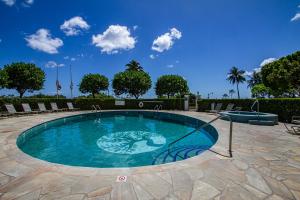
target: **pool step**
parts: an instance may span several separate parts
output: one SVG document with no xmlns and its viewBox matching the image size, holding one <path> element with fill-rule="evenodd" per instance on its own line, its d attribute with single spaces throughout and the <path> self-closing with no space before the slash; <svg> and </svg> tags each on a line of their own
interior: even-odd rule
<svg viewBox="0 0 300 200">
<path fill-rule="evenodd" d="M 175 147 L 170 149 L 169 151 L 167 150 L 164 151 L 157 155 L 153 160 L 152 165 L 156 165 L 161 164 L 182 160 L 195 156 L 208 149 L 208 147 L 206 146 L 178 146 L 180 147 Z"/>
</svg>

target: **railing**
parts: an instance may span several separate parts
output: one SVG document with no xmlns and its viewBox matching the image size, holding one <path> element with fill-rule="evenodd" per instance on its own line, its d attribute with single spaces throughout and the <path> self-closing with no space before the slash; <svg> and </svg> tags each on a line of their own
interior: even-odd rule
<svg viewBox="0 0 300 200">
<path fill-rule="evenodd" d="M 98 111 L 101 112 L 101 107 L 98 105 L 93 105 L 91 106 L 93 110 L 93 111 L 98 112 Z"/>
<path fill-rule="evenodd" d="M 155 108 L 153 109 L 157 111 L 162 110 L 162 105 L 158 105 L 158 104 L 154 107 Z"/>
<path fill-rule="evenodd" d="M 170 152 L 171 146 L 172 146 L 181 140 L 198 131 L 199 131 L 204 128 L 208 126 L 212 123 L 218 120 L 223 118 L 227 118 L 230 122 L 229 135 L 229 145 L 228 149 L 229 153 L 229 157 L 232 157 L 232 135 L 233 125 L 232 120 L 230 116 L 225 114 L 222 114 L 212 120 L 206 123 L 185 135 L 179 138 L 172 142 L 168 145 L 168 154 L 170 154 Z M 182 158 L 179 154 L 178 156 Z"/>
<path fill-rule="evenodd" d="M 259 110 L 259 102 L 257 98 L 252 105 L 251 108 L 251 110 L 252 112 L 256 112 L 258 119 L 260 117 Z M 253 109 L 256 103 L 257 107 L 257 110 L 255 111 Z"/>
<path fill-rule="evenodd" d="M 256 103 L 257 105 L 257 111 L 256 112 L 259 113 L 259 101 L 256 99 L 252 105 L 251 107 L 251 111 L 254 112 L 256 111 L 253 110 L 253 109 Z"/>
</svg>

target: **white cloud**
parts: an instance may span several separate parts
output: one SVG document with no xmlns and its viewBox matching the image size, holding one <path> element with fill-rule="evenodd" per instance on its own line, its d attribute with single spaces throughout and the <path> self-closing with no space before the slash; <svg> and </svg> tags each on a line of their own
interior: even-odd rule
<svg viewBox="0 0 300 200">
<path fill-rule="evenodd" d="M 297 13 L 292 19 L 291 17 L 291 21 L 296 21 L 300 19 L 300 13 Z"/>
<path fill-rule="evenodd" d="M 138 30 L 138 25 L 134 25 L 133 28 L 134 32 L 137 28 Z"/>
<path fill-rule="evenodd" d="M 76 16 L 64 22 L 60 27 L 61 30 L 68 36 L 73 36 L 78 35 L 81 31 L 82 30 L 88 30 L 90 27 L 86 21 L 81 17 L 80 16 Z"/>
<path fill-rule="evenodd" d="M 152 59 L 155 59 L 155 55 L 151 54 L 148 56 Z"/>
<path fill-rule="evenodd" d="M 67 60 L 69 59 L 69 56 L 65 56 L 64 59 Z"/>
<path fill-rule="evenodd" d="M 16 2 L 16 0 L 2 0 L 2 2 L 3 2 L 8 6 L 13 6 Z"/>
<path fill-rule="evenodd" d="M 167 68 L 173 68 L 175 66 L 172 64 L 168 65 L 167 64 Z"/>
<path fill-rule="evenodd" d="M 0 42 L 1 44 L 2 40 L 0 37 Z"/>
<path fill-rule="evenodd" d="M 34 2 L 34 0 L 25 0 L 25 3 L 32 5 Z"/>
<path fill-rule="evenodd" d="M 92 42 L 95 46 L 100 48 L 102 53 L 112 54 L 117 53 L 121 50 L 129 50 L 134 48 L 135 47 L 135 43 L 137 42 L 135 38 L 131 36 L 130 30 L 125 26 L 116 25 L 112 25 L 110 26 L 102 34 L 94 35 L 92 37 Z"/>
<path fill-rule="evenodd" d="M 75 61 L 77 59 L 73 57 L 69 59 L 72 61 Z"/>
<path fill-rule="evenodd" d="M 175 28 L 171 28 L 170 31 L 156 38 L 153 42 L 152 46 L 152 50 L 160 52 L 162 52 L 166 50 L 168 50 L 173 46 L 174 42 L 176 39 L 180 39 L 182 37 L 182 33 L 178 30 Z"/>
<path fill-rule="evenodd" d="M 265 59 L 261 62 L 260 67 L 264 66 L 265 65 L 273 62 L 277 60 L 277 58 L 268 58 L 266 59 Z"/>
<path fill-rule="evenodd" d="M 244 75 L 247 76 L 252 76 L 253 74 L 253 72 L 259 73 L 260 71 L 261 73 L 261 68 L 265 65 L 273 62 L 277 60 L 276 58 L 268 58 L 266 59 L 265 59 L 261 62 L 260 67 L 254 68 L 253 71 L 249 71 L 245 71 Z"/>
<path fill-rule="evenodd" d="M 66 66 L 63 64 L 59 64 L 54 61 L 48 61 L 45 66 L 46 68 L 50 68 L 61 67 Z"/>
<path fill-rule="evenodd" d="M 57 38 L 52 38 L 51 35 L 50 31 L 46 29 L 39 29 L 36 33 L 25 37 L 26 42 L 27 40 L 27 45 L 33 49 L 34 49 L 45 52 L 50 54 L 54 54 L 58 53 L 58 48 L 62 46 L 63 46 L 63 42 L 61 39 Z"/>
</svg>

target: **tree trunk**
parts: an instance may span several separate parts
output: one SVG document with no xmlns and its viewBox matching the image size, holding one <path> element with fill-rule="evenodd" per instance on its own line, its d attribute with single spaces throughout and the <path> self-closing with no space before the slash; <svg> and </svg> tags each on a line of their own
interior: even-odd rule
<svg viewBox="0 0 300 200">
<path fill-rule="evenodd" d="M 95 98 L 95 93 L 92 93 L 93 98 Z"/>
<path fill-rule="evenodd" d="M 237 85 L 237 89 L 238 95 L 238 99 L 240 99 L 239 86 L 238 82 Z"/>
<path fill-rule="evenodd" d="M 26 91 L 27 90 L 17 90 L 19 93 L 19 97 L 22 98 L 24 94 Z"/>
</svg>

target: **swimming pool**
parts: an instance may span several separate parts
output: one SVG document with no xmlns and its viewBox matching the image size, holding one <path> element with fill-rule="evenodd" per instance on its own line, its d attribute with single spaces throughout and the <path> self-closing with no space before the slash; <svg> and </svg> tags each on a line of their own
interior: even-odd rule
<svg viewBox="0 0 300 200">
<path fill-rule="evenodd" d="M 161 112 L 141 111 L 108 111 L 106 112 L 82 114 L 58 119 L 41 124 L 30 129 L 22 133 L 17 139 L 17 146 L 24 152 L 33 157 L 54 163 L 76 166 L 106 168 L 117 167 L 133 167 L 167 163 L 185 159 L 200 154 L 215 144 L 218 138 L 218 134 L 216 130 L 213 126 L 209 126 L 202 130 L 196 132 L 172 146 L 171 151 L 168 151 L 168 144 L 205 123 L 203 121 L 190 117 L 181 115 Z"/>
</svg>

